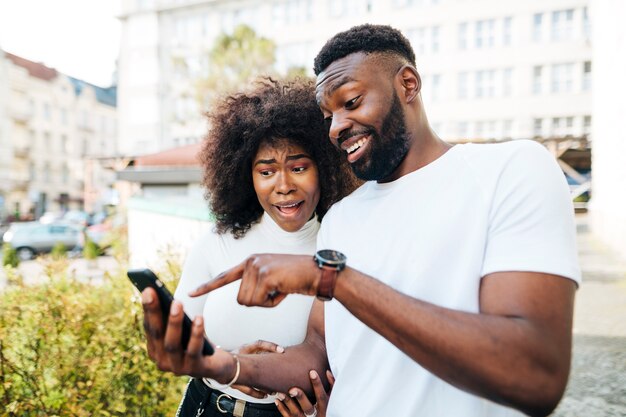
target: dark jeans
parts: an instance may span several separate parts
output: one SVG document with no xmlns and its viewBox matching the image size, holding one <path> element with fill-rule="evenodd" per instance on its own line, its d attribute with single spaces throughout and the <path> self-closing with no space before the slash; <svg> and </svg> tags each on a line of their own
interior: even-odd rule
<svg viewBox="0 0 626 417">
<path fill-rule="evenodd" d="M 233 410 L 234 400 L 221 395 L 222 392 L 209 388 L 201 379 L 191 378 L 187 387 L 176 415 L 176 417 L 233 417 Z M 246 403 L 243 417 L 282 417 L 274 404 L 264 404 Z M 220 407 L 216 406 L 216 401 L 219 397 Z"/>
</svg>

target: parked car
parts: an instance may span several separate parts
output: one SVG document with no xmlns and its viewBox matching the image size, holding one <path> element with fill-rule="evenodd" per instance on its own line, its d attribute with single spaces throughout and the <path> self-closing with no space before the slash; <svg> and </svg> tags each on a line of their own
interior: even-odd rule
<svg viewBox="0 0 626 417">
<path fill-rule="evenodd" d="M 56 243 L 62 243 L 69 250 L 81 247 L 83 240 L 82 229 L 80 226 L 68 223 L 56 222 L 45 224 L 38 222 L 25 222 L 23 223 L 13 223 L 3 235 L 3 241 L 10 244 L 16 250 L 20 260 L 29 260 L 38 254 L 50 252 Z"/>
</svg>

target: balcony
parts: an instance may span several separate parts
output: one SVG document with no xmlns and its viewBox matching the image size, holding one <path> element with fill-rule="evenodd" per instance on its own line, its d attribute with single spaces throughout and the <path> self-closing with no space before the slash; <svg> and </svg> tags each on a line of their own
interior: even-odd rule
<svg viewBox="0 0 626 417">
<path fill-rule="evenodd" d="M 30 121 L 33 116 L 33 110 L 24 106 L 18 106 L 11 108 L 10 113 L 13 120 L 18 123 L 26 124 Z"/>
<path fill-rule="evenodd" d="M 19 174 L 19 173 L 11 176 L 11 180 L 12 188 L 15 191 L 20 191 L 27 192 L 30 182 L 29 180 L 28 175 Z"/>
<path fill-rule="evenodd" d="M 28 159 L 30 155 L 31 149 L 31 147 L 27 145 L 15 145 L 13 149 L 13 153 L 15 158 L 24 159 Z"/>
</svg>

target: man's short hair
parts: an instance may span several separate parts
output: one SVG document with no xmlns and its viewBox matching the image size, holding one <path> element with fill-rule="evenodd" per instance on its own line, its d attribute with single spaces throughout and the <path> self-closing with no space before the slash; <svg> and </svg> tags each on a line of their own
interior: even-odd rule
<svg viewBox="0 0 626 417">
<path fill-rule="evenodd" d="M 411 65 L 416 66 L 415 59 L 415 54 L 408 39 L 398 30 L 386 25 L 380 25 L 365 24 L 353 27 L 332 37 L 321 49 L 314 61 L 314 72 L 317 76 L 333 62 L 354 53 L 360 52 L 369 53 L 390 53 L 398 55 L 407 60 Z"/>
</svg>

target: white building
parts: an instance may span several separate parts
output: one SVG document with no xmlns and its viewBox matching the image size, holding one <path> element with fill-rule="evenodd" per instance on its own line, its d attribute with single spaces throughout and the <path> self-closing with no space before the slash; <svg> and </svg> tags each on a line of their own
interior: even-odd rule
<svg viewBox="0 0 626 417">
<path fill-rule="evenodd" d="M 195 98 L 194 81 L 206 74 L 207 53 L 219 33 L 232 31 L 239 23 L 249 24 L 260 35 L 272 39 L 277 45 L 277 69 L 284 73 L 289 67 L 304 67 L 310 72 L 314 56 L 329 37 L 340 31 L 365 22 L 391 25 L 403 31 L 411 41 L 417 56 L 417 67 L 424 79 L 423 96 L 432 125 L 443 138 L 449 140 L 481 138 L 517 138 L 539 136 L 581 135 L 589 132 L 591 124 L 591 70 L 590 23 L 586 0 L 275 0 L 271 1 L 249 0 L 123 0 L 121 17 L 123 24 L 120 57 L 120 152 L 128 154 L 143 154 L 199 141 L 206 129 L 201 106 Z"/>
<path fill-rule="evenodd" d="M 96 179 L 98 186 L 94 185 L 93 176 L 86 178 L 85 161 L 89 158 L 116 155 L 116 87 L 104 89 L 67 76 L 43 65 L 3 51 L 0 58 L 0 176 L 2 180 L 0 216 L 19 214 L 22 218 L 37 217 L 45 211 L 57 211 L 71 208 L 92 210 L 100 207 L 95 207 L 93 192 L 85 199 L 86 182 L 97 188 L 104 197 L 114 178 L 113 171 Z"/>
</svg>

